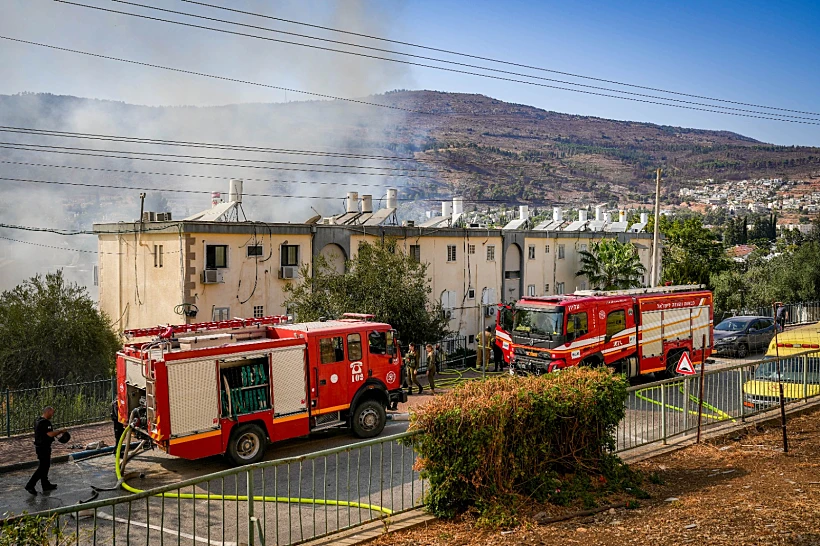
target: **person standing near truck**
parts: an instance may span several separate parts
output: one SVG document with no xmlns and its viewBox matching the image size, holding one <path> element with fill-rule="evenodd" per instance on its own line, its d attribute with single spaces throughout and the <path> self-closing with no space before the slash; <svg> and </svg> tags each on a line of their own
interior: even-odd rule
<svg viewBox="0 0 820 546">
<path fill-rule="evenodd" d="M 405 357 L 405 367 L 406 365 L 409 388 L 408 394 L 413 394 L 413 385 L 418 386 L 418 394 L 422 394 L 422 386 L 418 380 L 417 373 L 419 362 L 419 356 L 414 343 L 410 343 L 409 346 L 407 355 Z"/>
<path fill-rule="evenodd" d="M 435 388 L 435 380 L 434 380 L 437 370 L 437 354 L 434 350 L 432 344 L 427 344 L 426 348 L 427 352 L 427 373 L 428 383 L 431 390 L 432 394 L 436 395 Z"/>
<path fill-rule="evenodd" d="M 43 493 L 57 489 L 57 485 L 50 482 L 48 476 L 51 462 L 52 444 L 55 438 L 63 434 L 68 432 L 67 429 L 54 430 L 51 421 L 54 415 L 55 411 L 53 407 L 49 406 L 43 409 L 42 415 L 35 420 L 34 435 L 34 442 L 37 458 L 39 463 L 35 472 L 25 486 L 25 490 L 33 495 L 38 495 L 35 486 L 39 480 L 42 484 Z"/>
</svg>

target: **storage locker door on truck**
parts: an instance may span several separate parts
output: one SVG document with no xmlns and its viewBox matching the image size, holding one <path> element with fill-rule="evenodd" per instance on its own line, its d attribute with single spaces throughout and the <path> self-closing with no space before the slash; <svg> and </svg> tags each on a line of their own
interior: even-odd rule
<svg viewBox="0 0 820 546">
<path fill-rule="evenodd" d="M 171 361 L 167 363 L 169 414 L 171 439 L 219 429 L 219 408 L 217 382 L 217 363 L 213 359 L 179 362 Z"/>
</svg>

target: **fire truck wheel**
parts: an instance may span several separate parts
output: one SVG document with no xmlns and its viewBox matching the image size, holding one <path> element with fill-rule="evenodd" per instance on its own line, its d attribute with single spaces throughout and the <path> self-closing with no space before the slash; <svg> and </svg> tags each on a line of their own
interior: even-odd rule
<svg viewBox="0 0 820 546">
<path fill-rule="evenodd" d="M 228 448 L 228 456 L 235 464 L 240 465 L 252 464 L 260 461 L 264 455 L 266 447 L 266 437 L 264 432 L 259 426 L 252 424 L 249 424 L 238 427 L 231 436 Z"/>
<path fill-rule="evenodd" d="M 359 404 L 355 410 L 352 417 L 352 428 L 355 435 L 360 438 L 371 438 L 379 435 L 385 427 L 386 419 L 386 413 L 382 404 L 373 400 L 368 400 Z"/>
</svg>

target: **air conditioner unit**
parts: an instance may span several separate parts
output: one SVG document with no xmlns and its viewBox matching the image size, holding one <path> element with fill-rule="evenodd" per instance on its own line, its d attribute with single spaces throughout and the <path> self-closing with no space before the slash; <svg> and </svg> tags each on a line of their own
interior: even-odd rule
<svg viewBox="0 0 820 546">
<path fill-rule="evenodd" d="M 489 317 L 495 315 L 497 310 L 495 306 L 489 306 L 485 308 L 485 315 Z"/>
<path fill-rule="evenodd" d="M 280 273 L 279 277 L 282 279 L 293 279 L 298 277 L 298 266 L 282 266 L 280 269 Z"/>
<path fill-rule="evenodd" d="M 201 278 L 201 282 L 204 284 L 214 284 L 223 282 L 222 272 L 217 269 L 207 269 L 202 271 Z"/>
<path fill-rule="evenodd" d="M 446 320 L 451 320 L 453 315 L 453 311 L 449 309 L 445 309 L 444 311 L 443 309 L 443 315 Z"/>
</svg>

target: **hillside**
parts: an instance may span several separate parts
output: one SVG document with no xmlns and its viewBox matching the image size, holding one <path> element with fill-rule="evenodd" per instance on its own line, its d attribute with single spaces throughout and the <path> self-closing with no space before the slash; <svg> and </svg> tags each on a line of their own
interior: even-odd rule
<svg viewBox="0 0 820 546">
<path fill-rule="evenodd" d="M 0 96 L 0 116 L 6 125 L 157 138 L 367 154 L 414 156 L 417 162 L 338 158 L 322 162 L 364 169 L 383 169 L 378 176 L 345 173 L 348 186 L 366 182 L 402 186 L 404 196 L 431 197 L 460 194 L 468 198 L 523 202 L 573 204 L 605 201 L 627 203 L 647 202 L 653 190 L 654 171 L 659 165 L 665 168 L 665 195 L 674 196 L 681 185 L 691 186 L 704 179 L 785 178 L 809 180 L 820 177 L 820 148 L 773 146 L 727 131 L 710 131 L 564 114 L 499 101 L 485 96 L 427 91 L 397 91 L 365 99 L 423 113 L 387 110 L 341 102 L 314 101 L 268 104 L 247 104 L 210 107 L 145 107 L 116 102 L 42 94 Z M 142 171 L 158 166 L 143 160 L 76 157 L 58 154 L 4 149 L 3 157 L 17 161 L 17 166 L 3 166 L 7 175 L 45 178 L 53 173 L 30 165 L 35 161 Z M 313 195 L 342 195 L 348 188 L 332 188 L 339 178 L 314 169 L 296 174 L 282 172 L 267 176 L 298 177 L 307 185 L 295 186 L 288 180 L 260 179 L 254 190 L 296 191 Z M 140 151 L 192 153 L 180 148 L 82 141 L 4 134 L 3 140 Z M 252 177 L 212 162 L 206 167 L 161 165 L 182 172 Z M 196 155 L 236 158 L 251 157 L 242 151 L 211 151 Z M 127 172 L 116 176 L 119 181 L 146 183 L 146 173 L 134 176 Z M 110 180 L 111 175 L 86 171 L 84 179 Z M 305 205 L 293 219 L 312 215 Z M 193 188 L 188 180 L 174 179 L 179 187 Z M 333 180 L 324 186 L 307 187 L 318 180 Z M 267 159 L 283 159 L 281 155 L 265 154 Z M 307 161 L 294 155 L 289 161 Z"/>
</svg>

